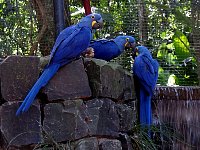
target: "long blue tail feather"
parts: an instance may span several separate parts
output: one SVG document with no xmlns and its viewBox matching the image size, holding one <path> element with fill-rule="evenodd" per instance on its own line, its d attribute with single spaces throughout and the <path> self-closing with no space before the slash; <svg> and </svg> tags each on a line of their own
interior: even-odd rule
<svg viewBox="0 0 200 150">
<path fill-rule="evenodd" d="M 152 96 L 148 95 L 147 94 L 141 87 L 140 92 L 140 123 L 142 126 L 146 126 L 148 129 L 148 134 L 150 137 L 150 127 L 152 123 L 152 117 L 151 102 L 151 97 Z"/>
<path fill-rule="evenodd" d="M 27 111 L 30 107 L 38 93 L 41 88 L 47 84 L 52 77 L 53 77 L 60 67 L 60 64 L 53 64 L 51 65 L 47 68 L 46 68 L 40 77 L 34 85 L 28 94 L 19 108 L 16 113 L 16 115 L 20 115 L 19 114 Z"/>
</svg>

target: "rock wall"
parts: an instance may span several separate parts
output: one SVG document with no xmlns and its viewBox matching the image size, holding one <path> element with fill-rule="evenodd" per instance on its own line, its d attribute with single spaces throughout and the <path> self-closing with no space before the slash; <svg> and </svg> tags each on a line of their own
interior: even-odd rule
<svg viewBox="0 0 200 150">
<path fill-rule="evenodd" d="M 41 69 L 41 58 L 37 57 L 32 57 L 10 56 L 1 63 L 0 68 L 1 89 L 0 110 L 0 145 L 1 149 L 21 149 L 25 150 L 46 148 L 47 149 L 57 148 L 81 150 L 104 150 L 111 149 L 113 150 L 132 149 L 129 137 L 127 134 L 133 126 L 136 120 L 136 114 L 134 88 L 133 78 L 131 74 L 118 65 L 101 60 L 93 59 L 79 59 L 61 68 L 47 85 L 40 92 L 37 96 L 37 99 L 27 112 L 19 116 L 15 116 L 16 111 L 31 88 L 36 81 L 40 74 Z"/>
</svg>

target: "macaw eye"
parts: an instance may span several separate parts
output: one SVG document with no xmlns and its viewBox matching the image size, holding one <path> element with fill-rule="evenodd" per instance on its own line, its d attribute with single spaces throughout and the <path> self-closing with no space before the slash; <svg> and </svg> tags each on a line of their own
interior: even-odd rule
<svg viewBox="0 0 200 150">
<path fill-rule="evenodd" d="M 138 51 L 138 48 L 136 46 L 135 51 Z"/>
<path fill-rule="evenodd" d="M 96 17 L 92 15 L 91 18 L 94 19 Z"/>
<path fill-rule="evenodd" d="M 129 40 L 129 38 L 126 38 L 127 43 Z"/>
</svg>

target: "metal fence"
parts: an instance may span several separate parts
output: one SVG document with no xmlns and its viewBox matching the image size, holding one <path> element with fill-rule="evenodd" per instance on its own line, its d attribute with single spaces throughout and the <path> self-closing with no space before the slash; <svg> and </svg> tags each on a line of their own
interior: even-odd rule
<svg viewBox="0 0 200 150">
<path fill-rule="evenodd" d="M 147 46 L 152 53 L 154 58 L 158 60 L 160 65 L 158 85 L 190 85 L 194 86 L 199 84 L 198 79 L 199 69 L 198 65 L 200 56 L 200 2 L 197 0 L 187 1 L 175 0 L 168 1 L 164 0 L 144 2 L 140 0 L 92 0 L 91 4 L 93 12 L 97 12 L 102 14 L 104 21 L 104 28 L 96 33 L 94 38 L 113 38 L 118 35 L 123 34 L 134 36 L 139 44 Z M 0 0 L 0 55 L 4 57 L 11 54 L 26 55 L 30 54 L 41 55 L 48 55 L 53 45 L 55 38 L 54 15 L 53 8 L 53 0 Z M 84 14 L 82 7 L 81 1 L 73 0 L 69 1 L 65 0 L 65 13 L 66 26 L 76 23 Z M 131 65 L 132 61 L 129 50 L 115 60 L 131 71 Z"/>
</svg>

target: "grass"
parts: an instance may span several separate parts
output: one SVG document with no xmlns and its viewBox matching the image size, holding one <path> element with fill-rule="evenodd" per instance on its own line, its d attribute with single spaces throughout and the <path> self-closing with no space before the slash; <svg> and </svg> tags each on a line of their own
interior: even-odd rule
<svg viewBox="0 0 200 150">
<path fill-rule="evenodd" d="M 175 131 L 171 128 L 164 125 L 151 125 L 150 129 L 151 133 L 151 138 L 149 137 L 148 132 L 148 128 L 140 125 L 135 125 L 131 132 L 130 136 L 134 149 L 139 150 L 153 150 L 164 149 L 162 148 L 163 146 L 168 147 L 172 147 L 175 139 L 181 141 L 183 141 L 183 136 L 179 133 Z"/>
</svg>

